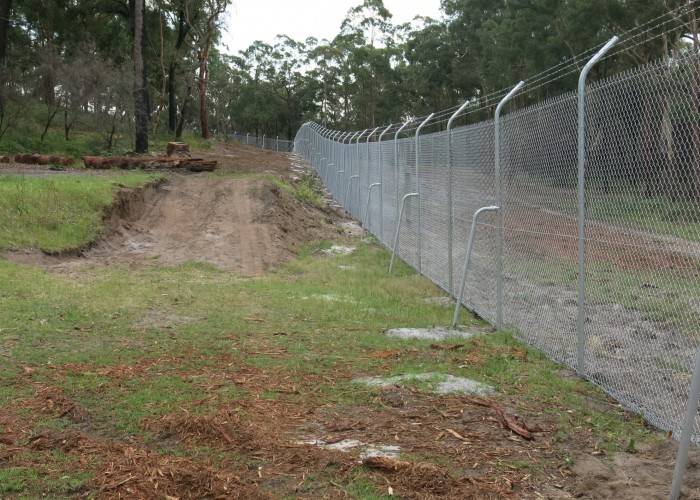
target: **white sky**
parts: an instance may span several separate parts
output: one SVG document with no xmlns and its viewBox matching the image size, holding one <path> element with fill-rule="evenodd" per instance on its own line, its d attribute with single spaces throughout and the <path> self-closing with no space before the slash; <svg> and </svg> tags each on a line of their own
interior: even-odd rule
<svg viewBox="0 0 700 500">
<path fill-rule="evenodd" d="M 257 40 L 272 44 L 277 34 L 285 34 L 296 40 L 302 41 L 311 36 L 321 39 L 332 39 L 339 31 L 341 23 L 349 9 L 362 3 L 362 0 L 235 0 L 227 13 L 227 30 L 222 41 L 228 53 L 236 54 Z M 395 25 L 412 20 L 417 15 L 440 18 L 440 0 L 384 0 L 385 7 L 394 15 L 392 21 Z"/>
</svg>

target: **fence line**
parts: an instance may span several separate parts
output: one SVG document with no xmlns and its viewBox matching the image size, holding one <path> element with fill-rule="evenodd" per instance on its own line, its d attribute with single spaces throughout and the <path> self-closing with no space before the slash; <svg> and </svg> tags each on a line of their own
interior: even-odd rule
<svg viewBox="0 0 700 500">
<path fill-rule="evenodd" d="M 254 135 L 238 133 L 235 132 L 229 137 L 240 144 L 254 146 L 266 150 L 287 153 L 294 151 L 294 141 L 280 139 L 279 136 L 273 137 L 264 136 L 260 137 Z"/>
<path fill-rule="evenodd" d="M 374 132 L 339 133 L 311 122 L 304 125 L 296 136 L 295 151 L 310 161 L 335 199 L 386 246 L 392 248 L 398 235 L 397 256 L 454 295 L 454 279 L 460 276 L 474 213 L 484 206 L 499 205 L 498 213 L 484 215 L 479 224 L 462 304 L 495 325 L 499 319 L 498 303 L 502 304 L 503 326 L 556 361 L 573 368 L 653 424 L 680 437 L 687 402 L 694 357 L 700 337 L 700 56 L 689 52 L 670 59 L 660 60 L 586 86 L 583 101 L 575 91 L 504 114 L 497 129 L 493 120 L 410 137 Z M 579 103 L 586 107 L 581 136 Z M 402 198 L 416 192 L 407 199 L 398 232 Z M 694 418 L 694 437 L 699 436 L 700 420 Z M 497 176 L 496 151 L 500 154 L 500 169 Z M 586 163 L 585 173 L 578 170 L 582 159 Z M 496 129 L 501 146 L 496 150 Z"/>
</svg>

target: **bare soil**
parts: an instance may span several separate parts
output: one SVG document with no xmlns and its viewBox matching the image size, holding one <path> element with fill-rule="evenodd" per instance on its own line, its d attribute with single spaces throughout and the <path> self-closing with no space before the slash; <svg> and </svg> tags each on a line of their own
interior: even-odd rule
<svg viewBox="0 0 700 500">
<path fill-rule="evenodd" d="M 161 265 L 176 265 L 191 261 L 207 263 L 247 276 L 258 275 L 293 256 L 305 243 L 326 237 L 334 230 L 327 216 L 316 209 L 303 205 L 271 182 L 249 179 L 214 178 L 194 176 L 176 176 L 158 190 L 154 198 L 147 203 L 143 215 L 133 222 L 126 222 L 108 238 L 102 241 L 84 256 L 90 260 L 138 264 L 157 262 Z"/>
</svg>

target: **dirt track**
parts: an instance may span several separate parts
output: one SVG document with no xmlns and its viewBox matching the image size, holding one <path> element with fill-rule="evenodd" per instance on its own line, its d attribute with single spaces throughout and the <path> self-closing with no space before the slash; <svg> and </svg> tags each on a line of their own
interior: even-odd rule
<svg viewBox="0 0 700 500">
<path fill-rule="evenodd" d="M 177 176 L 148 196 L 142 215 L 132 222 L 122 221 L 110 236 L 84 255 L 89 260 L 119 262 L 133 264 L 156 261 L 162 265 L 176 265 L 191 261 L 208 263 L 247 276 L 258 275 L 289 258 L 300 245 L 327 230 L 312 209 L 296 204 L 289 211 L 298 224 L 295 232 L 286 231 L 280 212 L 286 206 L 290 209 L 289 196 L 271 183 L 257 180 L 201 177 L 197 176 Z"/>
</svg>

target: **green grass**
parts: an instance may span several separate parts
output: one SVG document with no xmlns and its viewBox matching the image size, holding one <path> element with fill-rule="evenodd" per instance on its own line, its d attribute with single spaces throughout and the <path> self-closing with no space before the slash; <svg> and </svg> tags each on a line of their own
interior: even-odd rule
<svg viewBox="0 0 700 500">
<path fill-rule="evenodd" d="M 351 378 L 436 372 L 471 378 L 495 386 L 501 397 L 530 409 L 535 408 L 557 424 L 556 437 L 567 444 L 583 433 L 593 437 L 596 447 L 611 453 L 658 439 L 661 435 L 647 428 L 639 417 L 631 417 L 607 401 L 599 389 L 577 378 L 561 377 L 561 367 L 536 351 L 524 347 L 506 331 L 465 341 L 461 351 L 434 350 L 431 341 L 405 341 L 384 336 L 383 329 L 402 326 L 423 327 L 449 324 L 453 310 L 424 300 L 442 294 L 436 286 L 399 261 L 392 276 L 387 273 L 388 253 L 372 242 L 356 240 L 342 242 L 357 246 L 356 252 L 347 256 L 324 256 L 318 251 L 331 245 L 330 241 L 307 246 L 298 257 L 272 273 L 250 280 L 205 264 L 191 263 L 175 267 L 127 268 L 119 265 L 86 267 L 65 275 L 48 273 L 39 268 L 0 260 L 0 359 L 7 362 L 0 363 L 0 407 L 7 407 L 32 396 L 33 388 L 21 374 L 30 366 L 33 384 L 56 386 L 90 414 L 89 431 L 107 438 L 141 440 L 168 454 L 216 459 L 220 450 L 164 445 L 144 429 L 144 421 L 176 412 L 213 413 L 220 405 L 246 399 L 280 401 L 330 408 L 338 412 L 357 406 L 379 409 L 376 389 L 358 387 Z M 91 478 L 80 465 L 60 456 L 52 456 L 49 465 L 61 474 L 43 478 L 41 471 L 19 467 L 0 469 L 0 495 L 39 496 L 65 496 L 83 487 Z M 149 177 L 134 174 L 120 177 L 27 179 L 36 204 L 52 189 L 71 199 L 92 199 L 75 211 L 96 214 L 109 202 L 115 183 L 137 185 Z M 255 390 L 233 382 L 241 366 L 256 368 L 300 387 L 310 378 L 318 381 L 312 390 L 290 395 L 265 386 Z M 386 498 L 387 489 L 359 470 L 339 485 L 351 498 Z M 55 235 L 47 239 L 41 225 L 28 219 L 23 228 L 25 241 L 37 242 L 44 238 L 56 248 L 79 239 Z M 330 470 L 310 474 L 298 491 L 339 487 Z M 100 369 L 149 362 L 147 369 L 125 379 L 113 379 Z M 56 416 L 41 415 L 40 428 L 63 429 L 78 425 Z M 8 194 L 0 195 L 0 219 L 6 226 L 14 212 L 2 205 Z M 154 312 L 179 320 L 170 325 L 148 323 Z M 396 351 L 400 356 L 389 361 L 373 355 L 381 351 Z M 465 327 L 485 326 L 468 314 L 464 314 Z M 21 180 L 0 179 L 0 193 L 12 186 Z M 84 368 L 66 372 L 56 368 L 68 364 L 85 364 Z M 441 464 L 445 457 L 421 456 L 422 460 Z M 528 464 L 516 460 L 504 466 L 526 469 Z M 245 463 L 258 463 L 259 457 L 237 457 Z M 469 354 L 478 357 L 481 363 L 464 363 Z M 427 391 L 429 384 L 417 383 L 414 389 Z M 37 216 L 48 210 L 44 204 L 35 209 Z M 4 246 L 10 233 L 0 232 Z M 62 223 L 74 225 L 69 217 Z"/>
<path fill-rule="evenodd" d="M 524 361 L 507 353 L 519 344 L 507 333 L 488 336 L 472 347 L 485 355 L 481 367 L 457 366 L 451 353 L 431 350 L 429 341 L 410 343 L 419 353 L 396 361 L 387 373 L 384 362 L 368 355 L 376 351 L 407 348 L 406 342 L 381 335 L 383 329 L 408 325 L 418 327 L 447 324 L 451 316 L 449 308 L 426 304 L 423 299 L 440 294 L 434 285 L 401 264 L 393 276 L 386 274 L 387 253 L 371 244 L 360 244 L 356 253 L 346 257 L 319 257 L 313 250 L 269 276 L 250 280 L 198 264 L 134 271 L 119 267 L 94 269 L 81 281 L 49 275 L 38 269 L 0 261 L 0 345 L 18 364 L 5 368 L 8 381 L 21 365 L 39 366 L 39 377 L 48 361 L 54 365 L 69 363 L 91 363 L 98 366 L 133 363 L 138 360 L 184 356 L 175 367 L 167 362 L 149 377 L 113 387 L 102 377 L 92 374 L 61 379 L 65 391 L 89 409 L 95 420 L 119 435 L 133 435 L 144 417 L 169 413 L 179 406 L 201 398 L 199 387 L 172 375 L 173 370 L 201 370 L 212 356 L 240 355 L 250 366 L 287 373 L 300 380 L 310 375 L 326 375 L 350 366 L 358 376 L 437 372 L 469 377 L 495 386 L 500 392 L 535 402 L 568 422 L 571 417 L 560 408 L 573 408 L 576 421 L 597 433 L 602 447 L 613 450 L 626 446 L 629 436 L 641 443 L 649 433 L 636 418 L 629 421 L 619 412 L 600 413 L 588 408 L 587 397 L 603 398 L 598 390 L 582 381 L 558 376 L 559 367 L 532 350 Z M 371 401 L 371 391 L 360 391 L 348 380 L 319 386 L 320 395 L 329 403 L 345 405 Z M 170 330 L 135 328 L 151 309 L 190 318 L 190 322 Z M 210 404 L 245 395 L 236 390 L 216 392 Z M 288 355 L 273 358 L 262 351 L 283 348 Z M 0 399 L 12 400 L 13 388 L 5 388 Z M 352 272 L 339 269 L 340 264 L 355 266 Z"/>
<path fill-rule="evenodd" d="M 693 241 L 700 241 L 700 206 L 697 201 L 673 200 L 665 196 L 658 196 L 646 198 L 642 194 L 628 193 L 623 187 L 613 194 L 596 196 L 591 204 L 590 218 L 624 226 L 629 226 L 654 233 L 673 236 Z"/>
<path fill-rule="evenodd" d="M 320 208 L 323 207 L 322 187 L 318 177 L 307 172 L 301 177 L 299 181 L 293 184 L 273 176 L 267 176 L 266 178 L 272 181 L 283 190 L 296 198 L 300 202 Z"/>
<path fill-rule="evenodd" d="M 78 248 L 94 240 L 102 229 L 102 211 L 112 202 L 114 190 L 119 186 L 135 187 L 156 179 L 158 175 L 138 173 L 92 176 L 67 176 L 35 177 L 11 175 L 0 175 L 0 249 L 37 248 L 50 253 Z"/>
<path fill-rule="evenodd" d="M 39 105 L 33 105 L 28 108 L 21 119 L 10 127 L 0 141 L 0 154 L 35 153 L 64 155 L 78 159 L 86 155 L 118 155 L 133 151 L 133 132 L 125 128 L 119 128 L 114 138 L 112 149 L 108 150 L 109 131 L 107 126 L 103 130 L 88 123 L 77 123 L 66 141 L 60 113 L 42 141 L 41 137 L 46 117 L 46 107 Z M 164 131 L 162 126 L 158 133 L 151 132 L 149 138 L 151 151 L 164 151 L 167 142 L 174 140 L 174 136 Z M 200 135 L 185 131 L 181 140 L 188 143 L 195 150 L 209 149 L 212 142 L 202 139 Z"/>
</svg>

